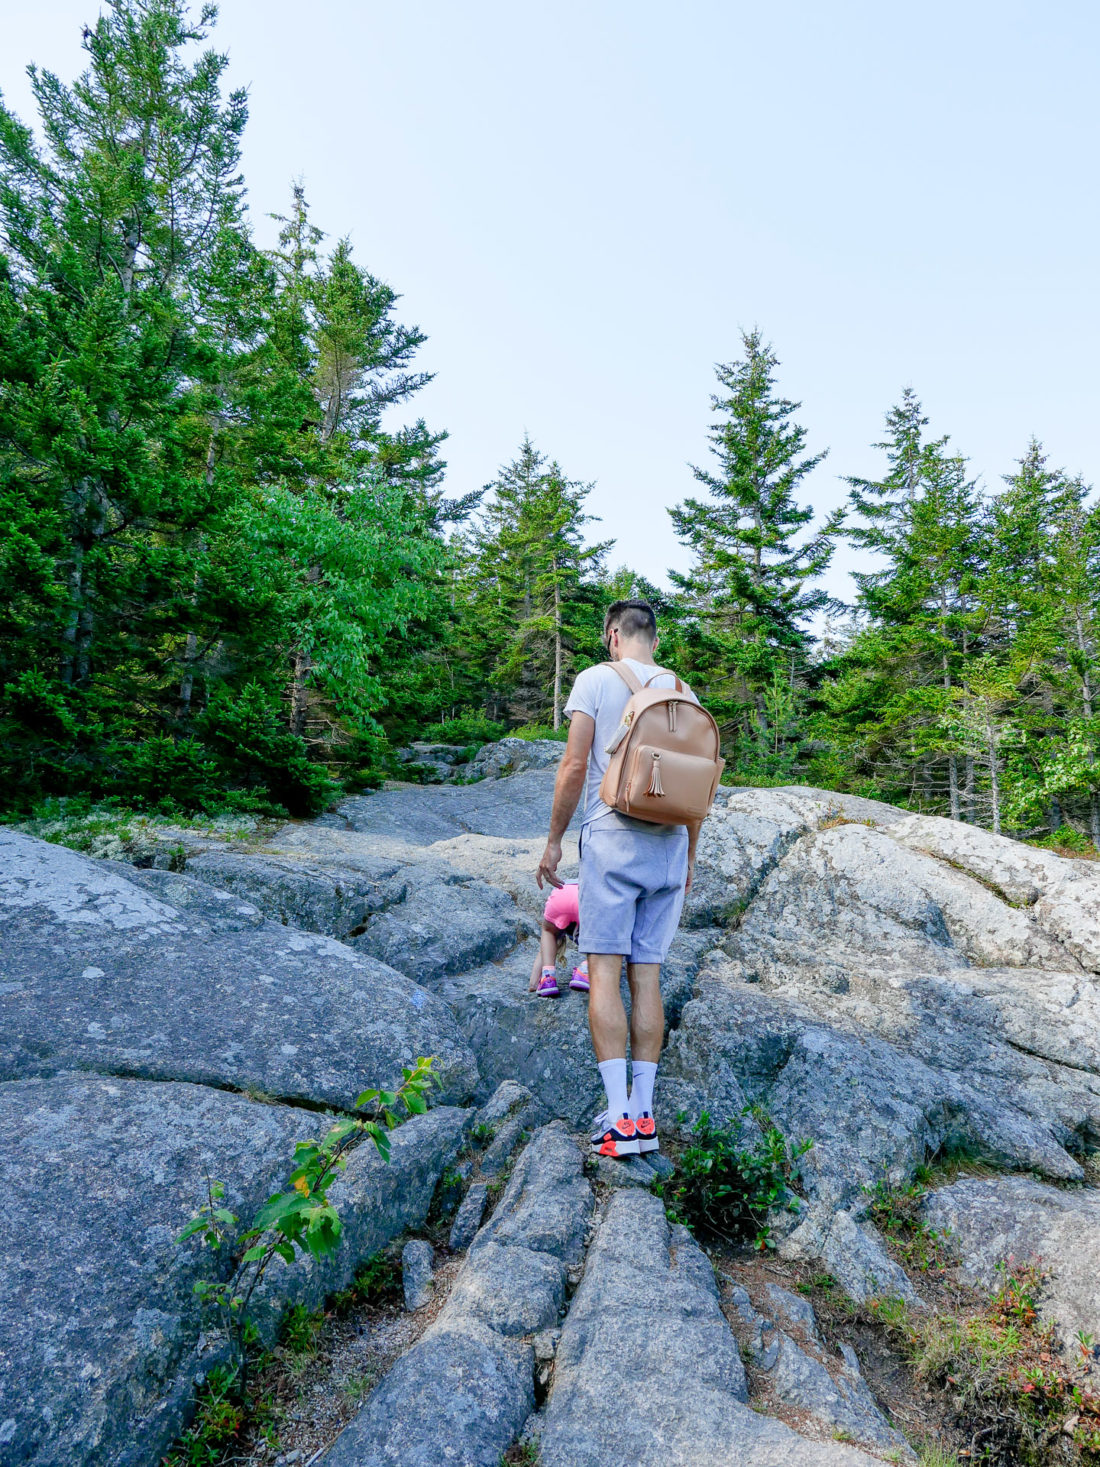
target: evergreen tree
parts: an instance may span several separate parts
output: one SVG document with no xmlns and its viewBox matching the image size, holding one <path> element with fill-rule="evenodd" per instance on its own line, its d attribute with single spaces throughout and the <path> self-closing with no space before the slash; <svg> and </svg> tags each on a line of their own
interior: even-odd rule
<svg viewBox="0 0 1100 1467">
<path fill-rule="evenodd" d="M 471 645 L 489 689 L 489 710 L 525 722 L 547 722 L 556 730 L 560 725 L 566 682 L 578 658 L 595 660 L 602 621 L 590 589 L 611 542 L 585 545 L 583 528 L 592 521 L 583 507 L 593 485 L 567 479 L 557 462 L 548 461 L 526 435 L 516 459 L 501 468 L 473 535 L 469 565 L 469 618 Z"/>
<path fill-rule="evenodd" d="M 99 738 L 99 722 L 139 701 L 160 702 L 165 670 L 163 643 L 179 620 L 194 582 L 194 529 L 218 504 L 219 486 L 208 462 L 208 416 L 216 411 L 224 357 L 234 349 L 232 312 L 226 305 L 242 255 L 248 254 L 237 156 L 246 110 L 242 92 L 223 100 L 219 86 L 227 59 L 209 50 L 190 62 L 184 53 L 204 36 L 212 9 L 192 26 L 179 0 L 115 0 L 85 38 L 88 68 L 73 86 L 30 68 L 43 142 L 0 105 L 0 224 L 6 256 L 0 278 L 0 347 L 8 385 L 0 401 L 0 494 L 11 511 L 0 531 L 20 536 L 0 559 L 38 575 L 42 602 L 0 667 L 6 681 L 33 666 L 75 737 Z"/>
<path fill-rule="evenodd" d="M 680 592 L 684 617 L 695 624 L 682 630 L 679 647 L 690 663 L 686 667 L 730 734 L 750 747 L 765 748 L 769 740 L 768 697 L 778 678 L 793 687 L 806 663 L 813 640 L 806 622 L 830 603 L 825 591 L 813 583 L 830 564 L 839 517 L 831 517 L 820 531 L 799 542 L 796 538 L 813 519 L 813 510 L 796 500 L 801 483 L 822 461 L 825 454 L 805 455 L 806 431 L 793 420 L 799 404 L 778 396 L 774 385 L 778 359 L 757 330 L 743 335 L 743 359 L 716 369 L 722 391 L 711 399 L 718 419 L 709 431 L 716 469 L 694 468 L 695 477 L 710 492 L 707 499 L 690 498 L 669 511 L 678 539 L 692 550 L 695 561 L 688 575 L 671 575 Z"/>
<path fill-rule="evenodd" d="M 237 164 L 245 97 L 220 95 L 225 57 L 193 53 L 214 13 L 191 25 L 180 0 L 115 0 L 87 38 L 88 70 L 72 87 L 31 69 L 44 142 L 0 107 L 0 363 L 6 382 L 0 398 L 0 710 L 6 772 L 28 789 L 154 790 L 193 802 L 218 798 L 216 769 L 251 789 L 272 788 L 278 761 L 299 771 L 282 785 L 308 806 L 332 790 L 323 770 L 310 773 L 303 744 L 311 698 L 319 706 L 313 736 L 322 752 L 372 729 L 388 696 L 381 656 L 415 620 L 429 620 L 444 560 L 441 440 L 421 423 L 390 433 L 381 416 L 428 380 L 409 365 L 424 335 L 394 320 L 395 293 L 356 264 L 345 241 L 325 259 L 299 189 L 275 250 L 266 258 L 251 246 Z M 278 729 L 290 668 L 289 735 Z M 251 749 L 255 776 L 246 774 L 234 747 Z"/>
<path fill-rule="evenodd" d="M 846 660 L 852 668 L 875 669 L 874 677 L 862 679 L 864 693 L 873 688 L 873 704 L 857 695 L 848 712 L 857 714 L 868 760 L 882 772 L 889 788 L 924 806 L 946 797 L 947 813 L 958 820 L 970 784 L 960 780 L 955 694 L 970 659 L 977 654 L 976 590 L 982 573 L 982 504 L 963 457 L 947 452 L 947 438 L 925 442 L 922 432 L 927 423 L 915 394 L 907 388 L 900 404 L 887 415 L 887 438 L 877 446 L 886 452 L 888 470 L 882 480 L 850 479 L 848 534 L 856 544 L 877 554 L 879 566 L 857 575 L 859 609 L 869 621 L 869 630 L 855 640 Z M 861 679 L 848 680 L 844 699 L 857 692 Z"/>
</svg>

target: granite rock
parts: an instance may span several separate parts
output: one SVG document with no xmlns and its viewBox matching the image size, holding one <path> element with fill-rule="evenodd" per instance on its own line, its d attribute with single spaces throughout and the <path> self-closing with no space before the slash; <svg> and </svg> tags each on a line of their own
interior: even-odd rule
<svg viewBox="0 0 1100 1467">
<path fill-rule="evenodd" d="M 435 1098 L 462 1100 L 476 1084 L 476 1064 L 448 1009 L 439 999 L 394 970 L 331 939 L 267 922 L 252 904 L 176 872 L 115 867 L 15 832 L 0 830 L 0 996 L 4 1019 L 0 1034 L 0 1080 L 78 1069 L 187 1081 L 348 1107 L 364 1085 L 399 1082 L 401 1067 L 421 1056 L 436 1056 L 442 1087 Z"/>
<path fill-rule="evenodd" d="M 711 1266 L 686 1229 L 669 1226 L 659 1200 L 631 1188 L 614 1192 L 587 1257 L 584 1274 L 565 1321 L 557 1351 L 550 1399 L 536 1426 L 541 1467 L 692 1467 L 721 1462 L 727 1467 L 788 1467 L 792 1461 L 807 1467 L 866 1467 L 872 1459 L 850 1446 L 806 1440 L 781 1423 L 750 1410 L 744 1369 L 735 1340 L 722 1314 Z M 604 1407 L 609 1399 L 631 1402 L 628 1408 L 610 1412 Z"/>
<path fill-rule="evenodd" d="M 10 1427 L 3 1461 L 57 1467 L 88 1463 L 149 1467 L 157 1464 L 186 1420 L 195 1380 L 222 1356 L 192 1289 L 195 1280 L 218 1278 L 230 1260 L 196 1244 L 174 1241 L 206 1196 L 208 1176 L 225 1182 L 227 1207 L 246 1220 L 291 1170 L 294 1141 L 323 1131 L 324 1118 L 293 1107 L 256 1104 L 245 1097 L 208 1087 L 86 1075 L 70 1075 L 0 1083 L 0 1395 Z M 345 1225 L 341 1249 L 322 1263 L 272 1268 L 253 1313 L 269 1341 L 286 1306 L 298 1303 L 316 1309 L 328 1293 L 349 1283 L 359 1262 L 426 1216 L 435 1179 L 461 1142 L 464 1116 L 458 1110 L 438 1109 L 396 1131 L 388 1166 L 368 1146 L 357 1150 L 333 1192 Z"/>
<path fill-rule="evenodd" d="M 521 1156 L 492 1218 L 480 1231 L 436 1321 L 383 1378 L 358 1416 L 341 1434 L 324 1460 L 327 1467 L 438 1467 L 443 1447 L 449 1467 L 498 1467 L 502 1454 L 517 1438 L 534 1406 L 535 1350 L 527 1338 L 557 1326 L 569 1266 L 580 1257 L 593 1195 L 582 1174 L 580 1152 L 559 1127 L 540 1129 Z"/>
<path fill-rule="evenodd" d="M 403 1248 L 401 1256 L 403 1293 L 406 1310 L 416 1312 L 429 1304 L 434 1296 L 434 1252 L 430 1243 L 422 1239 L 411 1239 Z"/>
<path fill-rule="evenodd" d="M 1100 1337 L 1100 1189 L 1066 1190 L 1055 1188 L 1023 1175 L 994 1177 L 964 1177 L 931 1193 L 924 1204 L 924 1217 L 931 1227 L 949 1231 L 964 1277 L 978 1286 L 992 1290 L 998 1281 L 997 1265 L 1012 1260 L 1022 1263 L 1037 1259 L 1047 1276 L 1042 1292 L 1040 1310 L 1043 1317 L 1054 1322 L 1065 1340 L 1080 1331 Z"/>
</svg>

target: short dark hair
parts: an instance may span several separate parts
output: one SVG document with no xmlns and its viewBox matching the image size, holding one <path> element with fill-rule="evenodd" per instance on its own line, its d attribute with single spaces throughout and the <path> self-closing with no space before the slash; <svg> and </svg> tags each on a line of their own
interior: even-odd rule
<svg viewBox="0 0 1100 1467">
<path fill-rule="evenodd" d="M 657 632 L 656 617 L 653 607 L 645 600 L 622 600 L 614 602 L 608 609 L 604 621 L 604 641 L 608 640 L 612 629 L 617 626 L 621 637 L 627 640 L 640 637 L 651 643 L 656 640 Z"/>
</svg>

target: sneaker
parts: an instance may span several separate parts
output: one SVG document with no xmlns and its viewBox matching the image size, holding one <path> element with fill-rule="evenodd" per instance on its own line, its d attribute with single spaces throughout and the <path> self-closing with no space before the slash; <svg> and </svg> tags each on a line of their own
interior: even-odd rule
<svg viewBox="0 0 1100 1467">
<path fill-rule="evenodd" d="M 572 990 L 588 993 L 590 990 L 590 983 L 588 974 L 579 968 L 573 968 L 569 986 Z"/>
<path fill-rule="evenodd" d="M 594 1131 L 590 1139 L 591 1150 L 595 1154 L 618 1158 L 639 1153 L 639 1144 L 635 1131 L 635 1123 L 627 1116 L 623 1116 L 616 1123 Z"/>
<path fill-rule="evenodd" d="M 637 1136 L 640 1154 L 660 1150 L 659 1141 L 654 1118 L 648 1113 L 644 1113 L 641 1117 L 636 1118 L 634 1123 Z"/>
<path fill-rule="evenodd" d="M 555 974 L 551 973 L 544 973 L 540 980 L 536 990 L 537 997 L 557 997 L 560 993 Z"/>
</svg>

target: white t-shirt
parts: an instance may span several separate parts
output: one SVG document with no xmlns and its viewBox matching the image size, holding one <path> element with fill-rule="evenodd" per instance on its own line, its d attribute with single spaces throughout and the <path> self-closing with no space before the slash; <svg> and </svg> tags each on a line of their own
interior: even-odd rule
<svg viewBox="0 0 1100 1467">
<path fill-rule="evenodd" d="M 599 789 L 610 760 L 605 748 L 619 727 L 627 704 L 632 694 L 624 680 L 608 664 L 597 664 L 583 671 L 577 676 L 564 709 L 567 718 L 575 712 L 585 713 L 594 719 L 595 731 L 587 769 L 583 824 L 611 811 L 599 797 Z M 626 657 L 623 662 L 644 684 L 651 678 L 650 686 L 665 688 L 675 687 L 675 675 L 664 672 L 653 678 L 655 666 Z M 699 701 L 689 687 L 683 683 L 684 694 L 694 701 Z M 658 827 L 653 829 L 677 830 L 676 826 Z"/>
</svg>

